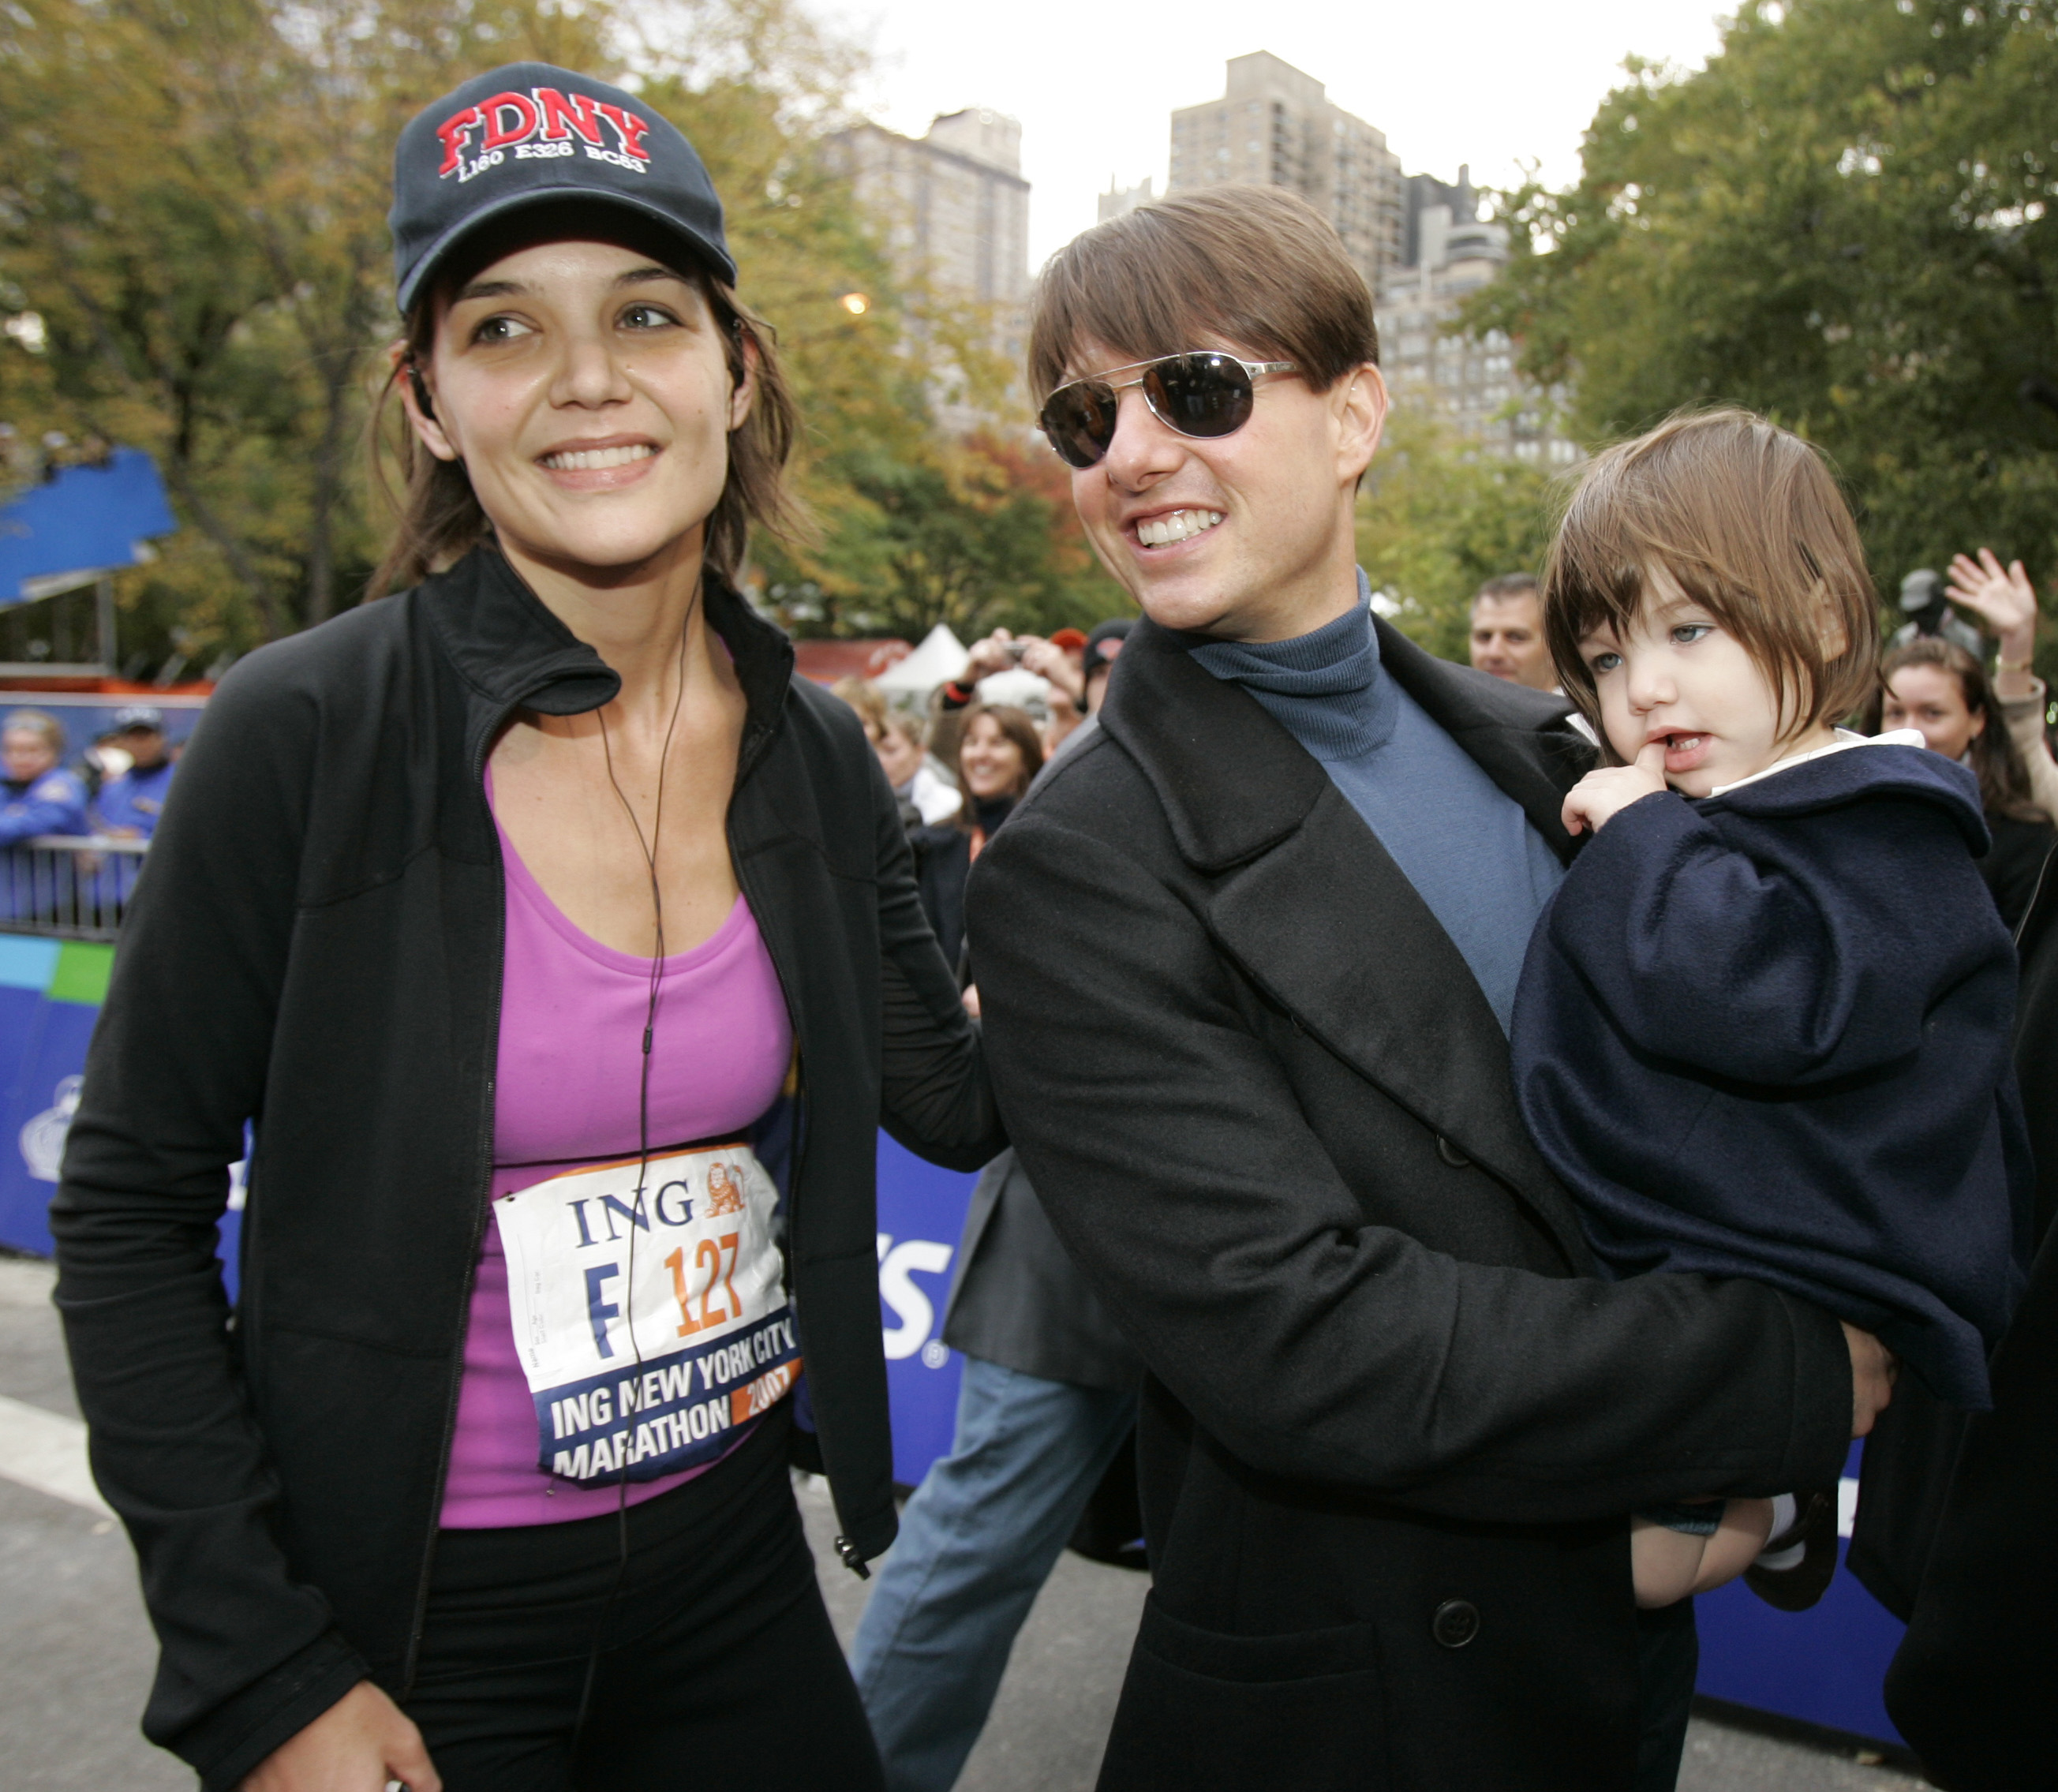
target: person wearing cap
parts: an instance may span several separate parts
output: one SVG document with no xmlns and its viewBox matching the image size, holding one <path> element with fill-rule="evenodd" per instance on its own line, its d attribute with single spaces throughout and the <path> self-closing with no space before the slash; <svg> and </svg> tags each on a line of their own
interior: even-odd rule
<svg viewBox="0 0 2058 1792">
<path fill-rule="evenodd" d="M 1004 1146 L 975 1030 L 921 911 L 893 797 L 853 712 L 794 674 L 792 646 L 735 589 L 748 530 L 788 518 L 782 473 L 798 424 L 769 332 L 740 302 L 716 191 L 687 140 L 634 94 L 568 70 L 519 63 L 471 79 L 417 116 L 399 139 L 392 222 L 403 330 L 387 391 L 404 407 L 403 515 L 375 590 L 404 590 L 246 657 L 224 677 L 186 755 L 127 921 L 53 1207 L 61 1308 L 100 1486 L 133 1536 L 162 1653 L 144 1728 L 198 1770 L 204 1792 L 608 1792 L 697 1777 L 774 1789 L 878 1786 L 879 1759 L 825 1611 L 790 1488 L 789 1462 L 827 1473 L 844 1563 L 861 1575 L 896 1531 L 875 1246 L 876 1128 L 943 1165 L 975 1169 Z M 255 1126 L 233 1319 L 214 1253 L 245 1123 Z"/>
<path fill-rule="evenodd" d="M 162 711 L 153 705 L 131 705 L 117 710 L 105 741 L 128 756 L 129 768 L 102 782 L 95 802 L 101 832 L 115 837 L 149 839 L 155 831 L 177 763 L 170 755 Z"/>
</svg>

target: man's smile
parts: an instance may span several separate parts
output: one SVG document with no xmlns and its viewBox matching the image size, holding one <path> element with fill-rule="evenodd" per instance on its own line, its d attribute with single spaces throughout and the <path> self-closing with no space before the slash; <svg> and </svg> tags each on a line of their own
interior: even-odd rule
<svg viewBox="0 0 2058 1792">
<path fill-rule="evenodd" d="M 1182 508 L 1137 519 L 1132 526 L 1138 544 L 1148 549 L 1175 545 L 1203 533 L 1225 521 L 1225 512 L 1207 508 Z"/>
</svg>

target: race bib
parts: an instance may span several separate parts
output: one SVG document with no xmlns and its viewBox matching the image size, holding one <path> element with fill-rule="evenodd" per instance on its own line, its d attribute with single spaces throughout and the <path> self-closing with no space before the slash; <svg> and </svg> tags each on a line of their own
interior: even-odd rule
<svg viewBox="0 0 2058 1792">
<path fill-rule="evenodd" d="M 637 1159 L 582 1168 L 504 1196 L 492 1204 L 505 1255 L 514 1343 L 536 1405 L 540 1468 L 582 1484 L 650 1480 L 716 1460 L 730 1446 L 732 1429 L 768 1409 L 789 1391 L 801 1370 L 793 1319 L 782 1285 L 782 1257 L 771 1230 L 777 1190 L 747 1143 L 739 1139 L 653 1156 L 640 1179 Z"/>
</svg>

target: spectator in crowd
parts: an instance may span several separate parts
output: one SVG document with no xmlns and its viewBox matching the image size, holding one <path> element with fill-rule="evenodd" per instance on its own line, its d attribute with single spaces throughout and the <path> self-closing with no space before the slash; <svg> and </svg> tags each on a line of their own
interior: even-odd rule
<svg viewBox="0 0 2058 1792">
<path fill-rule="evenodd" d="M 1516 684 L 1544 692 L 1556 691 L 1559 681 L 1544 636 L 1536 579 L 1528 573 L 1512 573 L 1490 578 L 1480 589 L 1472 604 L 1468 641 L 1471 664 L 1477 670 Z"/>
<path fill-rule="evenodd" d="M 0 848 L 10 848 L 39 836 L 83 836 L 90 833 L 85 788 L 78 777 L 60 765 L 66 742 L 62 726 L 49 713 L 29 708 L 10 711 L 0 723 L 0 770 L 4 770 L 5 802 L 0 805 Z"/>
<path fill-rule="evenodd" d="M 1981 666 L 1962 646 L 1939 636 L 1920 635 L 1889 652 L 1882 665 L 1873 731 L 1918 729 L 1929 749 L 1969 766 L 1977 774 L 1992 847 L 1977 863 L 2006 925 L 2012 930 L 2026 912 L 2043 865 L 2058 836 L 2048 817 L 2033 800 L 2029 776 Z"/>
<path fill-rule="evenodd" d="M 117 711 L 107 742 L 128 756 L 129 769 L 103 781 L 95 802 L 101 832 L 114 837 L 149 840 L 155 830 L 177 767 L 166 738 L 162 711 L 153 705 L 133 705 Z"/>
<path fill-rule="evenodd" d="M 1003 626 L 973 645 L 965 671 L 940 688 L 940 706 L 947 710 L 967 709 L 977 701 L 977 686 L 983 679 L 1015 666 L 1034 673 L 1067 692 L 1076 706 L 1084 700 L 1082 663 L 1088 638 L 1075 629 L 1063 629 L 1048 638 L 1031 634 L 1017 635 Z"/>
<path fill-rule="evenodd" d="M 948 961 L 961 967 L 964 935 L 964 893 L 971 868 L 1030 785 L 1043 762 L 1043 742 L 1034 721 L 1025 711 L 1009 706 L 980 705 L 967 711 L 959 745 L 956 770 L 963 804 L 950 822 L 918 829 L 912 837 L 922 905 Z"/>
<path fill-rule="evenodd" d="M 829 686 L 832 693 L 851 706 L 858 713 L 869 737 L 884 722 L 889 706 L 884 693 L 872 681 L 850 674 L 835 679 Z"/>
<path fill-rule="evenodd" d="M 1044 701 L 1047 714 L 1041 731 L 1047 760 L 1056 754 L 1084 722 L 1086 717 L 1071 689 L 1055 681 L 1047 681 Z"/>
<path fill-rule="evenodd" d="M 1106 693 L 1109 676 L 1134 625 L 1134 618 L 1110 619 L 1097 625 L 1088 638 L 1082 666 L 1084 708 L 1089 715 L 1097 715 Z"/>
<path fill-rule="evenodd" d="M 2019 559 L 2004 570 L 1991 550 L 1982 547 L 1976 558 L 1961 554 L 1954 557 L 1949 570 L 1949 597 L 1977 614 L 1999 645 L 1992 689 L 2026 771 L 2035 802 L 2048 819 L 2058 824 L 2058 760 L 2054 760 L 2045 724 L 2049 693 L 2032 670 L 2040 614 L 2033 588 Z"/>
<path fill-rule="evenodd" d="M 1142 1365 L 1058 1239 L 1016 1154 L 1011 1148 L 985 1167 L 968 1203 L 940 1336 L 965 1357 L 952 1448 L 932 1465 L 902 1513 L 901 1530 L 860 1622 L 852 1665 L 881 1754 L 888 1792 L 949 1792 L 987 1720 L 1017 1631 L 1059 1554 L 1107 1476 L 1134 1475 L 1132 1438 Z M 1103 687 L 1088 648 L 1089 692 Z M 1140 1524 L 1107 1540 L 1118 1550 Z M 976 987 L 967 988 L 967 1006 L 977 1012 Z M 1090 717 L 1070 739 L 1091 733 Z"/>
<path fill-rule="evenodd" d="M 1067 732 L 1051 749 L 1047 763 L 1052 764 L 1085 745 L 1098 730 L 1098 711 L 1106 693 L 1110 673 L 1132 625 L 1131 618 L 1115 618 L 1098 624 L 1088 638 L 1081 658 L 1082 705 L 1085 712 L 1077 726 Z"/>
<path fill-rule="evenodd" d="M 960 812 L 963 802 L 960 793 L 929 755 L 924 743 L 920 721 L 903 710 L 888 710 L 872 741 L 890 785 L 908 812 L 915 817 L 910 826 L 935 826 L 948 821 Z"/>
<path fill-rule="evenodd" d="M 857 712 L 870 741 L 900 804 L 904 824 L 909 830 L 945 821 L 959 811 L 959 797 L 941 766 L 933 762 L 924 743 L 920 724 L 905 713 L 894 709 L 876 684 L 852 676 L 835 680 L 830 690 Z"/>
<path fill-rule="evenodd" d="M 968 915 L 991 1053 L 1014 1142 L 1058 1234 L 1145 1365 L 1138 1453 L 1154 1582 L 1100 1773 L 1108 1792 L 1182 1792 L 1194 1786 L 1633 1788 L 1640 1749 L 1679 1738 L 1645 1734 L 1642 1635 L 1629 1584 L 1628 1512 L 1652 1502 L 1832 1483 L 1887 1391 L 1885 1353 L 1819 1308 L 1757 1282 L 1682 1276 L 1601 1281 L 1570 1203 L 1516 1115 L 1505 1031 L 1524 944 L 1571 852 L 1561 800 L 1590 761 L 1556 698 L 1433 660 L 1375 616 L 1354 553 L 1357 487 L 1378 445 L 1385 407 L 1370 296 L 1331 228 L 1301 198 L 1276 188 L 1229 186 L 1175 195 L 1085 232 L 1043 271 L 1031 329 L 1031 381 L 1095 552 L 1142 606 L 1091 743 L 1068 755 L 999 832 L 970 880 Z"/>
</svg>

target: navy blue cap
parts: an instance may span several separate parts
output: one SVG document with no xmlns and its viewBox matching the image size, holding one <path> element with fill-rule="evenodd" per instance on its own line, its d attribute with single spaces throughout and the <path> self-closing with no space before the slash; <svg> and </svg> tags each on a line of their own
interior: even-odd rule
<svg viewBox="0 0 2058 1792">
<path fill-rule="evenodd" d="M 543 63 L 509 64 L 470 80 L 418 114 L 402 131 L 395 151 L 393 205 L 389 219 L 394 240 L 397 304 L 404 315 L 427 276 L 476 228 L 526 206 L 574 201 L 623 209 L 664 225 L 732 287 L 737 275 L 725 240 L 721 205 L 703 162 L 683 134 L 650 107 L 613 85 Z"/>
</svg>

